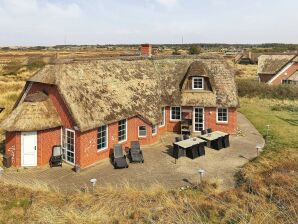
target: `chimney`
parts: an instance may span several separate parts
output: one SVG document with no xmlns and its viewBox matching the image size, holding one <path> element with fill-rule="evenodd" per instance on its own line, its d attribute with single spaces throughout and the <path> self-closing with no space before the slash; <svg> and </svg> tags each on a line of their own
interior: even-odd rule
<svg viewBox="0 0 298 224">
<path fill-rule="evenodd" d="M 150 44 L 142 44 L 140 48 L 140 54 L 141 56 L 150 57 L 152 56 L 152 45 Z"/>
</svg>

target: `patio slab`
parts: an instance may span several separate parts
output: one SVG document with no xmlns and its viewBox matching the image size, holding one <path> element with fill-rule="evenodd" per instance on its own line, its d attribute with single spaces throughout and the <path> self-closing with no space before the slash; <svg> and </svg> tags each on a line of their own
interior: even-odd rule
<svg viewBox="0 0 298 224">
<path fill-rule="evenodd" d="M 6 183 L 26 185 L 47 185 L 64 191 L 75 190 L 80 190 L 90 185 L 89 179 L 96 178 L 98 185 L 116 185 L 120 186 L 126 184 L 144 187 L 157 183 L 170 188 L 174 188 L 186 185 L 190 183 L 197 183 L 199 180 L 198 169 L 203 168 L 206 172 L 205 179 L 219 179 L 222 183 L 223 190 L 234 186 L 234 175 L 237 170 L 251 159 L 257 156 L 256 147 L 258 145 L 264 146 L 265 141 L 254 127 L 242 114 L 238 113 L 238 126 L 242 131 L 243 136 L 230 135 L 230 140 L 231 147 L 217 151 L 206 147 L 206 155 L 193 160 L 183 157 L 178 160 L 176 164 L 174 158 L 170 155 L 172 151 L 172 144 L 176 135 L 172 133 L 167 133 L 161 136 L 161 142 L 148 146 L 142 147 L 145 161 L 143 164 L 130 164 L 128 169 L 115 170 L 107 158 L 93 166 L 83 170 L 79 173 L 73 172 L 71 166 L 64 164 L 62 168 L 58 167 L 52 168 L 45 167 L 41 168 L 23 169 L 9 169 L 4 172 L 0 179 Z"/>
</svg>

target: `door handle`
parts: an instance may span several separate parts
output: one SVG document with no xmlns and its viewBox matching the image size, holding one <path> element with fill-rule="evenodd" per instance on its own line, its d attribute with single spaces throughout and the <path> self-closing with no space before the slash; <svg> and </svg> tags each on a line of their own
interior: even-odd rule
<svg viewBox="0 0 298 224">
<path fill-rule="evenodd" d="M 36 150 L 36 146 L 34 146 L 35 152 Z"/>
</svg>

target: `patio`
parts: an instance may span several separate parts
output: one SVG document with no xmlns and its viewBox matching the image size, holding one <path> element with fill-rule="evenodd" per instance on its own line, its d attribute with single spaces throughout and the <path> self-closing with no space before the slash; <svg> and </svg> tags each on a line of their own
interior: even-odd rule
<svg viewBox="0 0 298 224">
<path fill-rule="evenodd" d="M 13 169 L 5 170 L 4 174 L 0 177 L 0 180 L 6 183 L 26 185 L 48 185 L 52 187 L 56 187 L 63 191 L 72 190 L 78 190 L 90 185 L 90 179 L 97 178 L 97 185 L 122 185 L 127 183 L 138 186 L 147 186 L 156 183 L 172 188 L 188 185 L 199 181 L 198 169 L 202 168 L 206 170 L 205 179 L 219 179 L 222 183 L 223 190 L 234 186 L 234 173 L 249 160 L 257 156 L 256 147 L 258 145 L 264 146 L 264 140 L 254 127 L 242 114 L 238 113 L 238 126 L 241 130 L 243 136 L 232 135 L 230 138 L 231 147 L 217 151 L 206 147 L 206 155 L 193 160 L 185 157 L 180 158 L 175 165 L 175 159 L 169 155 L 172 151 L 172 145 L 175 135 L 171 133 L 164 134 L 160 142 L 151 146 L 142 147 L 145 163 L 141 164 L 129 164 L 129 169 L 115 170 L 108 159 L 101 161 L 97 164 L 78 173 L 73 172 L 71 166 L 64 164 L 62 168 L 56 167 L 51 169 L 47 167 L 28 169 Z"/>
</svg>

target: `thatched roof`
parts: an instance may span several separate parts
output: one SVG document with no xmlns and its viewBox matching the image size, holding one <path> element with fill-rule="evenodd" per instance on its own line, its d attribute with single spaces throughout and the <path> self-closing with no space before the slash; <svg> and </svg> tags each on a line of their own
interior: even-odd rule
<svg viewBox="0 0 298 224">
<path fill-rule="evenodd" d="M 116 59 L 110 60 L 101 60 L 83 61 L 68 63 L 63 63 L 48 65 L 29 80 L 29 81 L 56 85 L 69 110 L 76 124 L 81 131 L 86 131 L 102 125 L 112 123 L 121 119 L 128 118 L 135 116 L 140 116 L 150 123 L 155 124 L 159 122 L 161 118 L 160 108 L 165 105 L 206 106 L 214 107 L 218 106 L 233 107 L 237 107 L 238 103 L 237 92 L 233 73 L 223 58 L 202 56 L 196 59 L 192 58 L 125 60 Z M 209 77 L 212 84 L 214 85 L 213 92 L 201 92 L 193 93 L 181 91 L 181 84 L 187 75 L 203 75 Z"/>
<path fill-rule="evenodd" d="M 13 111 L 5 120 L 1 123 L 0 128 L 9 131 L 35 131 L 58 127 L 62 124 L 59 116 L 57 112 L 50 99 L 43 93 L 39 92 L 34 94 L 29 95 L 25 98 L 24 102 L 19 105 Z"/>
<path fill-rule="evenodd" d="M 295 55 L 261 55 L 258 59 L 258 73 L 261 74 L 276 74 L 285 66 L 294 59 Z"/>
</svg>

